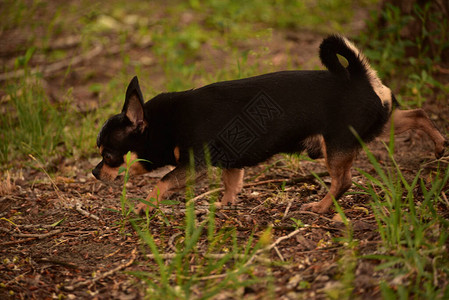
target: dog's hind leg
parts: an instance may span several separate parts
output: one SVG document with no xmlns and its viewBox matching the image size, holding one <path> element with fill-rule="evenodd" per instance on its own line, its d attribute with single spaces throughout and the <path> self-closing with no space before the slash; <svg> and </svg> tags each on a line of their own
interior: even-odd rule
<svg viewBox="0 0 449 300">
<path fill-rule="evenodd" d="M 332 204 L 332 199 L 338 199 L 348 190 L 352 183 L 351 176 L 351 169 L 353 161 L 355 158 L 357 151 L 344 152 L 332 152 L 326 154 L 326 163 L 331 179 L 331 185 L 329 190 L 325 197 L 319 202 L 308 203 L 302 205 L 301 210 L 309 210 L 318 213 L 326 213 Z"/>
<path fill-rule="evenodd" d="M 230 169 L 223 169 L 222 177 L 225 190 L 222 200 L 220 205 L 227 205 L 230 203 L 234 206 L 237 194 L 242 190 L 243 186 L 243 182 L 244 170 L 242 169 L 232 168 Z"/>
<path fill-rule="evenodd" d="M 389 135 L 390 130 L 391 126 L 391 122 L 393 122 L 394 129 L 394 133 L 399 134 L 411 129 L 414 130 L 420 130 L 424 132 L 431 138 L 435 145 L 435 155 L 438 159 L 444 155 L 445 147 L 449 147 L 449 141 L 444 138 L 444 137 L 436 127 L 425 112 L 425 111 L 421 109 L 407 110 L 397 110 L 399 109 L 393 111 L 392 115 L 389 121 L 384 128 L 384 132 L 382 136 L 385 137 Z"/>
</svg>

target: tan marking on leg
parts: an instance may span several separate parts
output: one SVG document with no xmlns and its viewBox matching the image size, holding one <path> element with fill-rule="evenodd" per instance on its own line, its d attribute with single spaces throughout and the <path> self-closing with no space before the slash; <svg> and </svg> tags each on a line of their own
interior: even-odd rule
<svg viewBox="0 0 449 300">
<path fill-rule="evenodd" d="M 179 162 L 180 155 L 180 151 L 178 146 L 177 145 L 174 149 L 174 156 L 177 163 Z"/>
<path fill-rule="evenodd" d="M 147 201 L 156 200 L 155 204 L 158 205 L 159 201 L 163 199 L 166 194 L 171 188 L 174 184 L 171 180 L 162 181 L 162 180 L 157 183 L 153 189 L 149 194 L 147 197 Z"/>
<path fill-rule="evenodd" d="M 387 123 L 384 128 L 384 132 L 381 137 L 388 137 L 390 133 L 391 123 L 393 121 L 394 129 L 394 135 L 399 134 L 404 132 L 408 130 L 420 130 L 427 134 L 431 138 L 435 145 L 435 156 L 439 159 L 444 153 L 445 147 L 449 143 L 439 131 L 434 124 L 430 119 L 424 110 L 420 109 L 416 109 L 412 110 L 394 110 L 390 119 Z"/>
<path fill-rule="evenodd" d="M 329 209 L 333 202 L 332 199 L 338 199 L 348 190 L 352 183 L 351 176 L 351 167 L 354 159 L 356 155 L 355 151 L 347 153 L 333 153 L 326 155 L 326 162 L 328 170 L 332 179 L 331 184 L 329 191 L 326 195 L 321 201 L 317 202 L 304 204 L 301 208 L 301 210 L 310 210 L 317 213 L 326 213 Z"/>
<path fill-rule="evenodd" d="M 146 201 L 152 203 L 156 206 L 158 206 L 160 201 L 162 201 L 167 193 L 171 188 L 172 184 L 172 182 L 168 180 L 164 181 L 160 180 L 154 187 L 152 191 L 149 194 L 146 199 Z M 136 205 L 135 209 L 136 213 L 140 213 L 144 212 L 148 209 L 150 211 L 151 211 L 155 208 L 151 206 L 148 206 L 144 203 L 140 202 Z"/>
<path fill-rule="evenodd" d="M 228 205 L 230 202 L 233 206 L 235 203 L 236 195 L 242 190 L 243 186 L 244 169 L 239 169 L 234 168 L 230 169 L 223 169 L 222 179 L 225 187 L 224 195 L 221 201 L 221 205 Z"/>
</svg>

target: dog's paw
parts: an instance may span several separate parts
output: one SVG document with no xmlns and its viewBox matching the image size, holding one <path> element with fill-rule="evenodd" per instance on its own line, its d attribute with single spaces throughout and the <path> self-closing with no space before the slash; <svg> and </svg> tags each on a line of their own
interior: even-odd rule
<svg viewBox="0 0 449 300">
<path fill-rule="evenodd" d="M 233 203 L 223 202 L 214 202 L 214 204 L 217 209 L 221 209 L 228 208 L 234 205 Z"/>
<path fill-rule="evenodd" d="M 221 209 L 226 205 L 221 202 L 215 202 L 212 204 L 216 207 L 214 208 Z"/>
<path fill-rule="evenodd" d="M 134 207 L 134 212 L 138 215 L 145 215 L 146 211 L 148 210 L 150 212 L 154 210 L 154 207 L 150 206 L 147 205 L 141 202 Z"/>
<path fill-rule="evenodd" d="M 441 146 L 442 147 L 436 147 L 435 152 L 435 157 L 438 159 L 442 157 L 443 157 L 446 148 L 449 147 L 449 140 L 445 140 Z"/>
<path fill-rule="evenodd" d="M 302 205 L 300 209 L 300 211 L 310 211 L 321 214 L 327 213 L 329 209 L 330 208 L 325 206 L 320 202 L 314 202 L 310 203 L 307 203 Z"/>
</svg>

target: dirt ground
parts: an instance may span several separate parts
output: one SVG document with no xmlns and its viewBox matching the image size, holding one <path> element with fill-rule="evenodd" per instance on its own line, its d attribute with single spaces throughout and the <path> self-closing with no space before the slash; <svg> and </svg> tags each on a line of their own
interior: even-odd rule
<svg viewBox="0 0 449 300">
<path fill-rule="evenodd" d="M 97 181 L 86 172 L 93 166 L 87 161 L 76 162 L 66 161 L 63 166 L 76 169 L 77 174 L 74 178 L 56 177 L 51 181 L 38 170 L 23 171 L 22 178 L 16 178 L 13 192 L 0 198 L 0 208 L 2 221 L 0 247 L 2 262 L 0 272 L 4 285 L 0 291 L 2 298 L 35 299 L 54 298 L 61 294 L 70 298 L 127 299 L 137 299 L 143 297 L 144 289 L 142 283 L 123 273 L 123 271 L 147 270 L 149 262 L 141 250 L 143 246 L 136 233 L 128 224 L 123 231 L 120 225 L 121 215 L 111 210 L 120 208 L 121 185 L 109 186 Z M 279 196 L 280 184 L 268 183 L 246 187 L 240 197 L 238 208 L 218 210 L 216 214 L 216 229 L 228 227 L 237 229 L 237 237 L 244 242 L 254 230 L 257 238 L 269 226 L 273 226 L 273 241 L 294 231 L 290 218 L 296 218 L 308 225 L 297 235 L 278 244 L 276 251 L 272 250 L 269 255 L 272 259 L 285 261 L 289 264 L 272 268 L 275 284 L 275 294 L 284 299 L 294 299 L 300 293 L 308 298 L 325 298 L 323 290 L 335 284 L 333 279 L 339 267 L 338 261 L 342 247 L 332 239 L 345 235 L 345 228 L 342 223 L 333 220 L 335 212 L 322 215 L 300 212 L 301 203 L 318 200 L 325 192 L 314 179 L 302 183 L 285 185 L 285 196 Z M 370 253 L 381 243 L 375 219 L 370 208 L 368 197 L 361 195 L 346 195 L 339 201 L 346 215 L 353 223 L 354 238 L 359 240 L 358 255 Z M 397 159 L 405 174 L 413 176 L 424 162 L 424 179 L 438 166 L 432 157 L 430 143 L 423 143 L 417 135 L 413 141 L 407 137 L 397 142 Z M 296 172 L 279 156 L 260 166 L 248 170 L 245 180 L 260 175 L 252 183 L 276 179 L 293 179 L 315 172 L 325 171 L 324 162 L 301 162 Z M 357 264 L 354 294 L 366 299 L 374 299 L 379 297 L 378 279 L 382 278 L 382 273 L 373 271 L 376 263 L 364 260 Z M 183 224 L 184 216 L 182 204 L 166 211 L 171 225 L 167 226 L 158 218 L 151 223 L 151 231 L 158 239 L 176 239 L 182 232 L 178 227 Z M 147 192 L 156 181 L 156 177 L 146 175 L 132 179 L 128 186 L 129 197 L 145 197 Z M 255 288 L 241 291 L 242 296 L 258 299 L 267 295 L 265 289 L 259 289 Z M 354 165 L 367 171 L 373 171 L 363 154 Z M 207 207 L 207 201 L 198 200 L 199 220 L 206 216 L 200 210 Z M 207 191 L 208 186 L 204 182 L 195 189 L 197 195 Z M 380 144 L 376 144 L 374 150 L 378 157 L 386 155 Z M 310 282 L 312 286 L 307 291 L 299 285 L 300 280 Z M 365 180 L 355 172 L 354 181 L 361 182 Z M 183 194 L 175 194 L 171 198 L 183 201 Z M 441 207 L 441 214 L 449 218 L 449 213 Z M 165 253 L 174 253 L 174 243 Z M 216 299 L 227 299 L 229 295 L 225 293 Z M 272 164 L 269 172 L 260 172 Z M 323 177 L 325 182 L 329 182 L 329 177 Z M 14 220 L 14 225 L 4 220 Z"/>
<path fill-rule="evenodd" d="M 153 262 L 146 257 L 141 240 L 129 224 L 121 228 L 121 214 L 112 211 L 120 209 L 121 184 L 107 185 L 94 179 L 90 172 L 98 158 L 82 160 L 65 158 L 53 163 L 59 174 L 72 174 L 71 176 L 61 175 L 50 179 L 42 170 L 29 168 L 13 172 L 8 193 L 0 197 L 0 282 L 0 298 L 29 299 L 49 299 L 63 296 L 70 299 L 85 298 L 108 299 L 139 299 L 146 293 L 143 283 L 123 271 L 147 270 Z M 300 295 L 306 298 L 326 298 L 325 291 L 338 286 L 335 276 L 339 270 L 342 247 L 333 240 L 345 234 L 345 226 L 335 218 L 335 211 L 322 215 L 299 211 L 303 203 L 319 200 L 326 192 L 314 178 L 293 184 L 289 180 L 325 171 L 323 160 L 297 162 L 280 155 L 256 167 L 247 169 L 244 182 L 251 185 L 244 188 L 237 208 L 217 210 L 216 228 L 236 228 L 238 240 L 245 241 L 253 232 L 257 239 L 268 226 L 273 226 L 272 241 L 295 231 L 291 218 L 299 219 L 306 225 L 300 233 L 279 243 L 269 254 L 270 259 L 289 262 L 271 267 L 274 284 L 274 293 L 278 299 L 295 299 Z M 73 67 L 69 75 L 62 80 L 63 70 L 45 76 L 49 95 L 55 98 L 64 93 L 58 86 L 73 86 L 73 95 L 81 112 L 95 109 L 98 104 L 98 95 L 88 89 L 89 82 L 80 80 L 82 74 L 90 69 L 96 69 L 93 82 L 107 82 L 119 67 L 115 62 L 115 53 L 104 52 Z M 358 240 L 357 254 L 373 253 L 381 241 L 367 195 L 349 194 L 338 201 L 353 224 L 354 238 Z M 395 158 L 406 176 L 414 177 L 419 169 L 424 168 L 421 176 L 425 179 L 437 169 L 438 163 L 433 156 L 433 146 L 427 138 L 415 133 L 407 133 L 397 137 Z M 291 56 L 293 49 L 298 49 L 298 64 L 305 65 L 310 64 L 310 57 L 315 55 L 321 36 L 311 33 L 300 34 L 284 32 L 275 34 L 268 55 L 282 68 L 286 47 Z M 379 281 L 384 273 L 375 270 L 376 261 L 361 260 L 357 263 L 354 284 L 354 295 L 367 299 L 380 298 Z M 165 253 L 173 253 L 177 239 L 183 233 L 179 228 L 184 222 L 183 204 L 167 208 L 170 225 L 164 225 L 160 218 L 153 219 L 150 230 L 157 239 L 171 240 L 172 246 Z M 129 198 L 145 198 L 161 173 L 134 177 L 127 186 Z M 449 132 L 449 108 L 447 104 L 430 99 L 424 107 L 442 132 Z M 268 297 L 267 290 L 257 285 L 231 293 L 226 291 L 215 299 L 229 299 L 236 295 L 250 299 Z M 388 165 L 387 153 L 380 142 L 373 142 L 370 147 L 380 161 Z M 364 154 L 360 154 L 354 166 L 374 174 L 374 170 Z M 207 201 L 203 198 L 197 201 L 199 220 L 206 216 L 200 210 L 207 207 Z M 200 195 L 208 190 L 207 182 L 203 182 L 196 187 L 195 194 Z M 148 50 L 144 48 L 130 49 L 130 57 L 138 57 Z M 3 48 L 2 59 L 6 64 L 15 55 Z M 367 181 L 354 169 L 353 181 L 363 183 Z M 281 183 L 277 181 L 262 183 L 273 179 L 286 180 L 285 190 L 281 192 Z M 449 212 L 443 207 L 439 207 L 440 214 L 449 220 Z M 440 160 L 440 165 L 447 166 L 449 159 L 447 155 Z M 182 194 L 174 194 L 171 199 L 185 200 Z M 330 183 L 330 177 L 323 176 L 324 183 Z M 311 284 L 307 287 L 299 283 L 306 281 Z M 445 192 L 449 198 L 449 186 Z"/>
</svg>

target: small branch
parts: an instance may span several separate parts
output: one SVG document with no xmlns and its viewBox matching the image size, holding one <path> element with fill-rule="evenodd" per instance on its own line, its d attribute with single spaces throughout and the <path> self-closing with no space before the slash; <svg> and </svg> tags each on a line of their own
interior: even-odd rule
<svg viewBox="0 0 449 300">
<path fill-rule="evenodd" d="M 93 219 L 97 221 L 101 220 L 99 218 L 99 217 L 86 211 L 82 209 L 82 205 L 81 204 L 77 202 L 74 206 L 75 210 L 81 214 L 85 216 Z"/>
<path fill-rule="evenodd" d="M 165 214 L 169 214 L 173 215 L 181 214 L 179 215 L 185 214 L 186 210 L 185 208 L 176 209 L 174 208 L 167 208 L 159 207 L 159 210 L 163 212 Z M 195 208 L 195 210 L 194 212 L 196 215 L 201 214 L 207 214 L 209 213 L 209 209 L 207 208 Z"/>
<path fill-rule="evenodd" d="M 10 234 L 14 237 L 22 238 L 26 238 L 24 239 L 18 240 L 0 243 L 0 246 L 12 245 L 15 244 L 24 243 L 37 239 L 43 239 L 60 233 L 63 231 L 60 229 L 56 230 L 43 234 L 26 234 L 18 233 L 16 234 L 4 229 L 5 228 L 0 228 L 3 231 Z"/>
<path fill-rule="evenodd" d="M 308 174 L 310 175 L 302 176 L 300 177 L 287 180 L 285 179 L 274 179 L 256 182 L 252 183 L 248 183 L 243 185 L 244 188 L 249 187 L 268 184 L 269 183 L 279 183 L 286 182 L 287 185 L 290 185 L 308 181 L 315 179 L 315 175 L 314 174 Z M 194 202 L 204 197 L 214 193 L 219 192 L 224 190 L 224 188 L 217 188 L 212 190 L 211 190 L 201 194 L 189 200 L 186 204 L 191 203 L 189 202 Z M 329 176 L 329 172 L 320 172 L 322 173 L 317 173 L 316 176 L 321 177 Z"/>
<path fill-rule="evenodd" d="M 91 59 L 95 57 L 101 53 L 103 49 L 102 45 L 97 45 L 95 48 L 84 54 L 79 55 L 67 60 L 63 60 L 43 67 L 36 67 L 28 71 L 31 74 L 41 73 L 45 76 L 68 67 L 76 65 L 86 60 Z M 0 81 L 4 81 L 6 80 L 18 78 L 24 76 L 26 72 L 24 69 L 14 71 L 0 74 Z"/>
<path fill-rule="evenodd" d="M 282 261 L 285 261 L 282 255 L 277 248 L 277 245 L 283 241 L 290 238 L 294 236 L 300 232 L 306 230 L 306 228 L 301 228 L 292 232 L 286 236 L 278 238 L 275 242 L 264 248 L 257 250 L 248 260 L 243 266 L 243 268 L 249 266 L 252 262 L 256 260 L 266 264 L 273 262 L 271 260 L 258 255 L 264 252 L 268 251 L 274 248 Z M 215 279 L 219 279 L 227 276 L 230 274 L 238 272 L 241 269 L 236 269 L 229 273 L 213 275 L 198 278 L 194 279 L 200 281 Z M 230 254 L 226 253 L 211 253 L 209 254 L 205 253 L 201 255 L 206 258 L 220 259 Z M 173 259 L 180 254 L 174 253 L 169 253 L 165 254 L 158 254 L 163 259 Z M 234 254 L 233 257 L 235 258 L 242 259 L 247 258 L 247 255 L 239 254 Z M 151 259 L 155 259 L 155 254 L 149 254 L 145 256 Z"/>
<path fill-rule="evenodd" d="M 169 238 L 168 243 L 169 247 L 174 251 L 176 251 L 177 250 L 174 243 L 175 239 L 183 233 L 181 232 L 179 232 L 174 234 Z"/>
<path fill-rule="evenodd" d="M 272 249 L 277 246 L 277 245 L 283 241 L 292 237 L 296 235 L 300 232 L 308 228 L 300 228 L 296 230 L 285 236 L 283 236 L 279 238 L 273 243 L 267 247 L 260 249 L 256 251 L 256 255 L 262 252 L 271 250 Z"/>
<path fill-rule="evenodd" d="M 230 254 L 228 253 L 204 253 L 200 255 L 205 258 L 214 259 L 220 259 Z M 180 254 L 174 253 L 167 253 L 165 254 L 159 254 L 159 256 L 163 259 L 173 259 Z M 271 263 L 271 260 L 265 258 L 259 257 L 257 257 L 256 260 L 265 263 Z M 246 256 L 243 254 L 234 254 L 232 257 L 235 259 L 243 259 L 248 256 Z M 154 259 L 156 257 L 152 254 L 149 254 L 145 256 L 150 259 Z"/>
<path fill-rule="evenodd" d="M 26 271 L 26 272 L 17 276 L 11 280 L 5 283 L 4 282 L 4 287 L 6 287 L 12 283 L 16 283 L 20 282 L 18 280 L 23 278 L 23 277 L 31 272 L 32 271 Z"/>
<path fill-rule="evenodd" d="M 318 218 L 320 218 L 329 222 L 334 223 L 335 221 L 329 218 L 325 217 L 322 215 L 321 214 L 309 211 L 303 211 L 299 210 L 301 211 L 297 211 L 294 213 L 302 214 L 306 214 L 314 216 Z"/>
<path fill-rule="evenodd" d="M 128 267 L 132 264 L 133 264 L 137 256 L 136 251 L 137 253 L 137 248 L 134 248 L 131 253 L 131 259 L 127 262 L 118 266 L 115 268 L 111 270 L 104 273 L 100 274 L 92 279 L 76 283 L 76 284 L 70 286 L 66 286 L 62 287 L 64 290 L 68 291 L 72 291 L 79 287 L 88 286 L 89 288 L 98 281 L 102 279 L 110 276 L 123 269 Z"/>
<path fill-rule="evenodd" d="M 278 248 L 278 247 L 275 246 L 274 249 L 281 261 L 284 262 L 285 260 L 281 253 L 280 252 Z"/>
<path fill-rule="evenodd" d="M 58 229 L 44 234 L 25 234 L 21 233 L 17 234 L 13 234 L 11 235 L 15 237 L 26 238 L 43 239 L 60 233 L 63 231 L 60 229 Z"/>
<path fill-rule="evenodd" d="M 28 238 L 26 239 L 18 240 L 6 242 L 0 243 L 0 246 L 4 246 L 17 244 L 24 243 L 34 240 L 36 238 Z"/>
<path fill-rule="evenodd" d="M 247 267 L 248 266 L 255 260 L 257 260 L 261 258 L 257 256 L 266 251 L 268 251 L 274 248 L 281 242 L 294 236 L 305 229 L 306 228 L 301 228 L 292 232 L 286 236 L 281 237 L 279 238 L 273 243 L 267 247 L 257 250 L 254 254 L 243 266 L 243 267 Z M 218 274 L 220 275 L 216 275 L 205 277 L 199 278 L 199 280 L 216 279 L 225 277 L 229 274 Z M 238 269 L 231 272 L 234 273 L 238 271 Z M 271 260 L 268 260 L 268 263 L 271 263 Z"/>
<path fill-rule="evenodd" d="M 74 269 L 80 269 L 80 267 L 71 263 L 66 262 L 62 261 L 54 260 L 46 258 L 40 258 L 42 259 L 38 259 L 37 262 L 51 264 L 59 265 L 67 268 Z"/>
<path fill-rule="evenodd" d="M 222 191 L 225 189 L 223 188 L 215 188 L 217 189 L 210 190 L 195 197 L 186 202 L 186 206 L 192 202 L 195 202 L 200 199 L 204 197 L 217 192 Z"/>
<path fill-rule="evenodd" d="M 449 208 L 449 201 L 445 193 L 444 192 L 443 190 L 441 193 L 441 195 L 447 207 Z"/>
<path fill-rule="evenodd" d="M 283 215 L 282 219 L 285 219 L 288 214 L 289 211 L 292 205 L 293 201 L 289 201 Z"/>
</svg>

